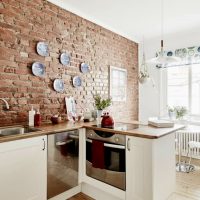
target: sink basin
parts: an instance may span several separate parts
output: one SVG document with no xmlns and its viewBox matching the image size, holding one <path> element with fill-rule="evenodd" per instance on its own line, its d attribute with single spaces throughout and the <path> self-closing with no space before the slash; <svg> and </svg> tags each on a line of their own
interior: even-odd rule
<svg viewBox="0 0 200 200">
<path fill-rule="evenodd" d="M 0 128 L 0 137 L 5 136 L 16 135 L 28 133 L 39 131 L 41 130 L 33 127 L 2 127 L 4 128 Z"/>
</svg>

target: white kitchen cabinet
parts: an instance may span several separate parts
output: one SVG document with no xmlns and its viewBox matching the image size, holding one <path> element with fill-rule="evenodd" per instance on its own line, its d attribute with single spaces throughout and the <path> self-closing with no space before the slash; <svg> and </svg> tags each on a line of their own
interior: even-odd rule
<svg viewBox="0 0 200 200">
<path fill-rule="evenodd" d="M 157 139 L 148 139 L 136 137 L 128 136 L 126 138 L 127 145 L 126 152 L 126 200 L 167 200 L 170 195 L 175 191 L 175 155 L 174 134 L 172 133 Z"/>
<path fill-rule="evenodd" d="M 0 143 L 0 199 L 3 200 L 46 200 L 47 176 L 47 163 L 46 136 L 36 137 L 32 138 Z"/>
</svg>

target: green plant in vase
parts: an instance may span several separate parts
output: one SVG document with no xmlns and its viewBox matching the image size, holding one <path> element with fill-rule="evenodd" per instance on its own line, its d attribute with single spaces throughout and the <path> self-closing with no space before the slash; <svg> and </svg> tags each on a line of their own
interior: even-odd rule
<svg viewBox="0 0 200 200">
<path fill-rule="evenodd" d="M 174 107 L 174 110 L 176 114 L 176 119 L 181 119 L 187 114 L 187 110 L 186 107 L 182 106 L 178 106 Z"/>
<path fill-rule="evenodd" d="M 103 99 L 102 98 L 100 95 L 96 95 L 94 98 L 95 102 L 95 106 L 96 106 L 98 112 L 97 117 L 99 117 L 103 114 L 102 113 L 103 110 L 111 105 L 111 98 Z"/>
</svg>

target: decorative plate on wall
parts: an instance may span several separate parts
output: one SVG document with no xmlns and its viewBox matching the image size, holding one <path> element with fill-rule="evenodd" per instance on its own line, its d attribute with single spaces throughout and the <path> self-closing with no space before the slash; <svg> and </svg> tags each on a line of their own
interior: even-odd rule
<svg viewBox="0 0 200 200">
<path fill-rule="evenodd" d="M 49 50 L 48 43 L 44 42 L 39 42 L 38 41 L 37 46 L 36 50 L 37 48 L 37 53 L 42 56 L 47 57 L 45 56 L 49 56 Z"/>
<path fill-rule="evenodd" d="M 173 52 L 172 51 L 168 51 L 167 54 L 167 56 L 173 56 Z"/>
<path fill-rule="evenodd" d="M 80 71 L 83 73 L 88 73 L 90 70 L 90 66 L 86 63 L 81 63 L 80 67 Z"/>
<path fill-rule="evenodd" d="M 43 77 L 45 74 L 45 67 L 42 63 L 38 62 L 34 62 L 32 65 L 32 73 L 36 76 Z"/>
<path fill-rule="evenodd" d="M 59 92 L 63 92 L 64 90 L 64 81 L 61 79 L 55 79 L 53 85 L 55 91 Z"/>
<path fill-rule="evenodd" d="M 188 56 L 194 56 L 195 54 L 195 47 L 189 47 L 188 50 Z"/>
<path fill-rule="evenodd" d="M 73 86 L 76 87 L 80 87 L 82 84 L 82 80 L 80 76 L 77 76 L 73 77 Z"/>
<path fill-rule="evenodd" d="M 70 55 L 66 53 L 62 53 L 60 56 L 60 60 L 61 64 L 65 65 L 69 65 L 70 61 Z"/>
</svg>

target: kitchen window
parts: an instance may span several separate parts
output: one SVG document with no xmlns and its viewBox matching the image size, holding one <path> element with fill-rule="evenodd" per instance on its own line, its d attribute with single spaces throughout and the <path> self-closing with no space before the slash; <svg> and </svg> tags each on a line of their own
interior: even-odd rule
<svg viewBox="0 0 200 200">
<path fill-rule="evenodd" d="M 167 102 L 168 106 L 172 107 L 175 106 L 183 106 L 187 107 L 188 110 L 190 115 L 193 116 L 200 117 L 200 64 L 194 64 L 192 65 L 186 65 L 175 67 L 169 67 L 167 71 L 167 83 L 168 81 L 167 88 Z"/>
<path fill-rule="evenodd" d="M 110 95 L 112 99 L 112 101 L 115 101 L 122 102 L 126 101 L 126 96 L 127 78 L 127 71 L 126 69 L 110 66 Z"/>
</svg>

